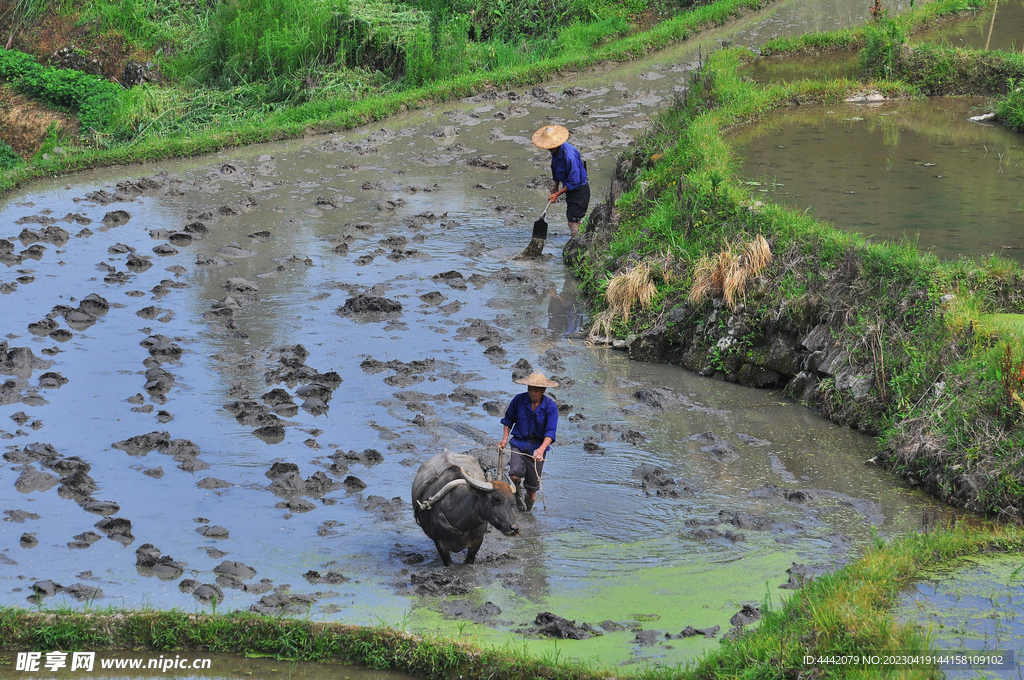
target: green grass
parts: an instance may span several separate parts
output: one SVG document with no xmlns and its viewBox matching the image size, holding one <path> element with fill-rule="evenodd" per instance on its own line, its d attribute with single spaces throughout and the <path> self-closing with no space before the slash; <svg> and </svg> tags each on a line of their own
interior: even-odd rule
<svg viewBox="0 0 1024 680">
<path fill-rule="evenodd" d="M 1011 78 L 1007 80 L 1006 94 L 998 99 L 995 109 L 998 118 L 1012 129 L 1018 132 L 1024 132 L 1024 86 L 1018 83 L 1024 82 L 1020 79 L 1015 80 Z"/>
</svg>

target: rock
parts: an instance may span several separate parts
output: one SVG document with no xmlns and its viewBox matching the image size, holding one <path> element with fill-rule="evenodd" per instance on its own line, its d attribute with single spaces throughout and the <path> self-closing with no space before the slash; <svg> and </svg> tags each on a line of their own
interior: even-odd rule
<svg viewBox="0 0 1024 680">
<path fill-rule="evenodd" d="M 38 540 L 35 533 L 23 533 L 20 539 L 20 546 L 23 548 L 29 549 L 34 547 L 38 544 Z"/>
</svg>

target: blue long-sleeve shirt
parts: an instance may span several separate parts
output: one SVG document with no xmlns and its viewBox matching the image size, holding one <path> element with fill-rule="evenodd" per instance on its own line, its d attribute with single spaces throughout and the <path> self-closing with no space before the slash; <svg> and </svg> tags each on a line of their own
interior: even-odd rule
<svg viewBox="0 0 1024 680">
<path fill-rule="evenodd" d="M 570 144 L 566 142 L 559 147 L 552 156 L 551 162 L 552 180 L 563 184 L 570 190 L 574 190 L 588 183 L 587 173 L 578 150 Z"/>
<path fill-rule="evenodd" d="M 558 418 L 558 407 L 550 397 L 544 396 L 536 409 L 532 410 L 528 393 L 520 393 L 512 399 L 501 422 L 505 426 L 512 428 L 510 443 L 514 446 L 530 454 L 542 443 L 545 437 L 549 437 L 555 442 Z"/>
</svg>

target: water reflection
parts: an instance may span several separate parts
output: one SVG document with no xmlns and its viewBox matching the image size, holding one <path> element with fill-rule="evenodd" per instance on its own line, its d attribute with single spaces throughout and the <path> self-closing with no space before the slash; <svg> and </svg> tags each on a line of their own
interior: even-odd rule
<svg viewBox="0 0 1024 680">
<path fill-rule="evenodd" d="M 1024 137 L 997 125 L 980 125 L 966 120 L 984 109 L 984 100 L 934 98 L 924 102 L 896 102 L 873 106 L 856 105 L 816 106 L 781 109 L 732 137 L 744 159 L 741 171 L 753 191 L 798 210 L 810 209 L 817 218 L 832 222 L 837 227 L 888 240 L 911 239 L 942 257 L 985 256 L 994 253 L 1024 261 L 1024 242 L 1020 228 L 1024 221 L 1024 201 L 1019 190 L 1024 174 Z"/>
</svg>

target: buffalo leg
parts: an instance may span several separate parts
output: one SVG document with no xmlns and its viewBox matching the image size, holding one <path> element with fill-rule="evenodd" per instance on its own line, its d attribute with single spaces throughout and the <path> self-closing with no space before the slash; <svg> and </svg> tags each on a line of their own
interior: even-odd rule
<svg viewBox="0 0 1024 680">
<path fill-rule="evenodd" d="M 435 540 L 435 545 L 439 555 L 442 561 L 444 566 L 452 566 L 452 559 L 448 550 L 442 546 L 441 542 Z"/>
<path fill-rule="evenodd" d="M 483 543 L 483 533 L 477 538 L 468 546 L 467 555 L 464 562 L 466 564 L 474 564 L 477 555 Z"/>
</svg>

